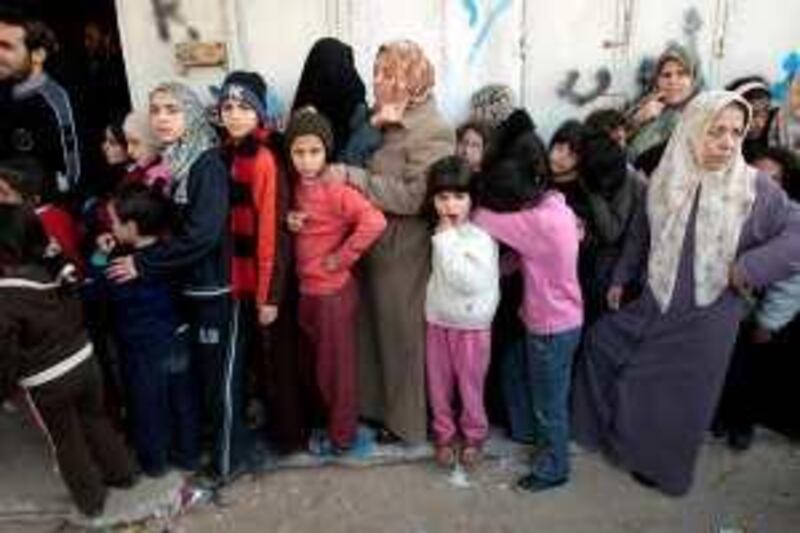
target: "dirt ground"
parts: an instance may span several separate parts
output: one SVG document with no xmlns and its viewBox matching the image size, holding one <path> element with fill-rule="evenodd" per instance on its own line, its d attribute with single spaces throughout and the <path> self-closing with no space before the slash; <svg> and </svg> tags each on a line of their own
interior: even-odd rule
<svg viewBox="0 0 800 533">
<path fill-rule="evenodd" d="M 635 484 L 628 475 L 607 464 L 601 457 L 574 449 L 574 472 L 571 484 L 537 496 L 514 491 L 512 482 L 526 470 L 524 449 L 496 443 L 491 457 L 468 479 L 469 487 L 456 487 L 447 473 L 437 469 L 429 459 L 384 466 L 334 466 L 279 469 L 240 479 L 220 495 L 219 502 L 200 504 L 169 524 L 167 531 L 199 533 L 228 531 L 245 533 L 344 532 L 367 532 L 404 533 L 540 531 L 549 533 L 688 532 L 737 533 L 793 533 L 800 530 L 800 447 L 771 432 L 761 431 L 751 452 L 736 455 L 718 443 L 709 442 L 703 449 L 693 492 L 681 499 L 666 497 Z M 9 455 L 9 447 L 0 444 L 0 520 L 2 533 L 43 533 L 80 531 L 62 521 L 66 497 L 55 475 L 46 468 L 47 457 L 35 454 L 36 441 L 29 441 L 24 451 Z M 164 523 L 121 530 L 136 533 L 165 530 Z M 0 419 L 0 439 L 7 444 L 5 427 Z M 24 461 L 33 461 L 32 467 L 22 468 Z"/>
</svg>

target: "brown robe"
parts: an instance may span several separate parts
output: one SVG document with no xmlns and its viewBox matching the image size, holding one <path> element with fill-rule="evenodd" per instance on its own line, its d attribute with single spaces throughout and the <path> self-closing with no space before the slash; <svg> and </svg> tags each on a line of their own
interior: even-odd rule
<svg viewBox="0 0 800 533">
<path fill-rule="evenodd" d="M 350 181 L 361 190 L 386 214 L 388 225 L 382 236 L 362 261 L 362 293 L 359 332 L 360 390 L 362 415 L 370 419 L 383 422 L 386 428 L 407 442 L 420 442 L 426 438 L 424 299 L 430 268 L 430 234 L 425 219 L 419 215 L 426 197 L 428 167 L 437 160 L 453 153 L 455 144 L 454 133 L 438 112 L 435 101 L 431 99 L 407 111 L 401 125 L 385 129 L 383 145 L 371 158 L 366 172 L 350 176 Z"/>
</svg>

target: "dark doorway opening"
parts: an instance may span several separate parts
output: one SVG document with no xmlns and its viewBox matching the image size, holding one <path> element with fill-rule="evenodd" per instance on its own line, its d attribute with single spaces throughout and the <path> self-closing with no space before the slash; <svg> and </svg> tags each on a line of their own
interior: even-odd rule
<svg viewBox="0 0 800 533">
<path fill-rule="evenodd" d="M 110 124 L 121 122 L 130 109 L 131 105 L 123 56 L 121 50 L 116 9 L 114 0 L 71 0 L 67 1 L 22 1 L 23 9 L 29 9 L 31 15 L 41 19 L 53 29 L 59 41 L 59 51 L 46 62 L 46 71 L 68 91 L 72 102 L 82 161 L 81 178 L 84 192 L 90 194 L 98 180 L 103 180 L 106 167 L 102 154 L 101 145 L 105 128 Z"/>
</svg>

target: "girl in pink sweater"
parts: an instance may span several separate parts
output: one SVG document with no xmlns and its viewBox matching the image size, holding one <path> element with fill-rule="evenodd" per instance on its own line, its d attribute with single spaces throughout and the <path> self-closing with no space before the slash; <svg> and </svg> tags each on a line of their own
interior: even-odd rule
<svg viewBox="0 0 800 533">
<path fill-rule="evenodd" d="M 328 437 L 334 453 L 342 453 L 354 447 L 357 431 L 358 409 L 356 351 L 356 325 L 358 302 L 358 288 L 352 273 L 355 263 L 384 230 L 386 223 L 383 214 L 360 193 L 346 184 L 322 180 L 333 145 L 333 133 L 328 120 L 312 108 L 303 108 L 294 114 L 286 132 L 286 142 L 297 179 L 293 211 L 288 215 L 289 228 L 297 234 L 295 242 L 296 266 L 300 284 L 299 322 L 304 349 L 314 354 L 317 381 L 328 419 Z"/>
<path fill-rule="evenodd" d="M 531 473 L 517 481 L 518 488 L 534 492 L 561 485 L 567 481 L 569 474 L 568 449 L 568 401 L 572 358 L 580 339 L 583 307 L 577 272 L 579 237 L 578 221 L 559 192 L 545 192 L 544 178 L 538 170 L 544 155 L 535 133 L 531 131 L 521 135 L 511 143 L 506 154 L 490 163 L 484 175 L 479 209 L 474 213 L 474 222 L 512 250 L 522 272 L 524 288 L 520 317 L 527 331 L 523 345 L 506 355 L 503 373 L 505 398 L 508 404 L 512 435 L 539 445 Z"/>
</svg>

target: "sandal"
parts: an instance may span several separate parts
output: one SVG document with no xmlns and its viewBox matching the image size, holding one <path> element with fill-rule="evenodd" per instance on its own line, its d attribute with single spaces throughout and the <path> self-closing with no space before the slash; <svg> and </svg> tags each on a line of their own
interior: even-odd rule
<svg viewBox="0 0 800 533">
<path fill-rule="evenodd" d="M 447 445 L 440 445 L 436 447 L 435 457 L 436 461 L 439 466 L 444 468 L 448 468 L 453 466 L 456 458 L 454 449 L 451 445 L 445 444 Z"/>
<path fill-rule="evenodd" d="M 481 452 L 480 448 L 476 446 L 472 446 L 468 445 L 463 448 L 461 452 L 460 461 L 466 470 L 473 470 L 477 466 L 481 459 Z"/>
</svg>

